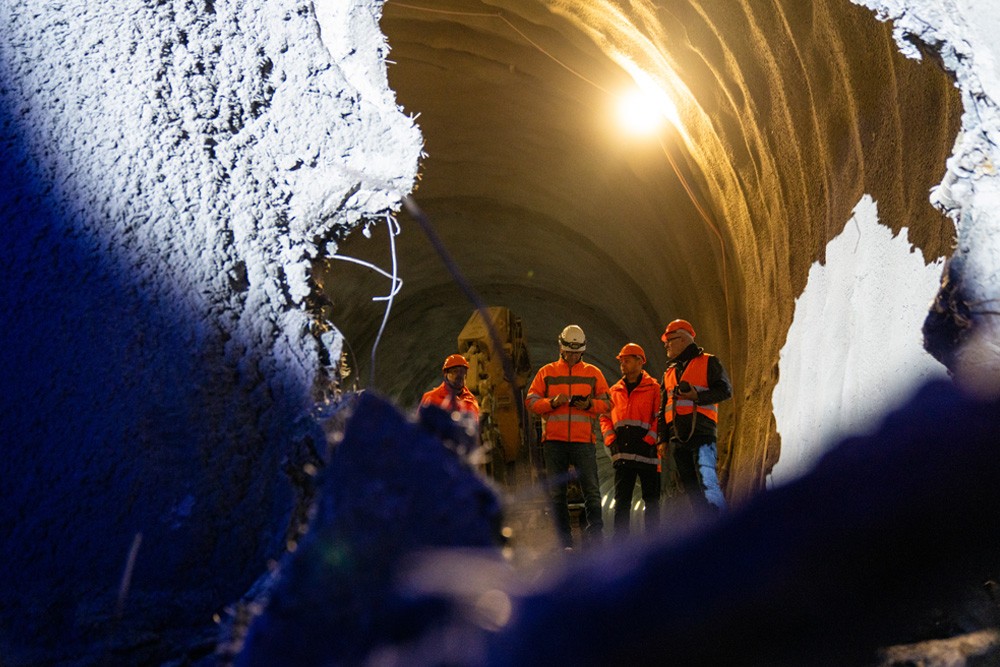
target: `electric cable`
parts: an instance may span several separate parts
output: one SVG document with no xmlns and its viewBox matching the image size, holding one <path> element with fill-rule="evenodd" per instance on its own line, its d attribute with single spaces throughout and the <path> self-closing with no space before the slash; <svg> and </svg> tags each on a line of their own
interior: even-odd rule
<svg viewBox="0 0 1000 667">
<path fill-rule="evenodd" d="M 381 324 L 372 347 L 370 360 L 369 387 L 375 387 L 375 370 L 377 351 L 389 317 L 395 297 L 403 287 L 403 281 L 398 275 L 398 265 L 395 238 L 401 231 L 398 221 L 391 215 L 387 215 L 386 218 L 392 264 L 391 273 L 367 261 L 345 255 L 335 254 L 328 258 L 354 263 L 375 271 L 391 280 L 392 286 L 388 295 L 372 297 L 372 301 L 387 301 Z M 353 349 L 350 350 L 353 356 Z"/>
</svg>

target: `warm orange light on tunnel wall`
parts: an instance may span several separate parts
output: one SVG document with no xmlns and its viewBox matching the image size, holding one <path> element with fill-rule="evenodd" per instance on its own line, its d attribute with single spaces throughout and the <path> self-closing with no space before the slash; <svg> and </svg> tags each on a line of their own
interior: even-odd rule
<svg viewBox="0 0 1000 667">
<path fill-rule="evenodd" d="M 634 87 L 620 94 L 617 103 L 618 122 L 627 133 L 649 137 L 656 133 L 667 123 L 675 127 L 680 127 L 680 121 L 675 103 L 667 92 L 651 77 L 644 71 L 633 63 L 627 62 L 630 67 L 626 67 L 635 82 Z"/>
</svg>

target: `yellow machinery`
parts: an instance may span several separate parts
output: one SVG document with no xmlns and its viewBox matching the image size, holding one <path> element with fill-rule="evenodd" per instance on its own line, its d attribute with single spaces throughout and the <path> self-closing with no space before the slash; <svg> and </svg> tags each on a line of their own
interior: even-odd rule
<svg viewBox="0 0 1000 667">
<path fill-rule="evenodd" d="M 478 311 L 474 311 L 458 336 L 458 350 L 470 363 L 466 386 L 475 394 L 480 406 L 480 431 L 483 444 L 487 449 L 487 473 L 500 482 L 512 485 L 516 460 L 525 457 L 529 448 L 531 432 L 529 415 L 523 403 L 530 372 L 529 357 L 520 319 L 505 307 L 487 307 L 488 321 L 495 330 L 503 349 L 511 360 L 513 385 L 505 375 L 503 357 L 495 348 L 489 329 Z"/>
</svg>

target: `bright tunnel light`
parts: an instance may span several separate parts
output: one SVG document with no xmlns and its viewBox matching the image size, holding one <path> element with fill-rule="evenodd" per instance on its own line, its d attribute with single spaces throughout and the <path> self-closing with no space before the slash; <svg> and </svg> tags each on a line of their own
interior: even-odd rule
<svg viewBox="0 0 1000 667">
<path fill-rule="evenodd" d="M 619 98 L 617 108 L 619 122 L 624 130 L 632 134 L 643 136 L 649 136 L 660 130 L 664 123 L 668 122 L 675 126 L 679 126 L 678 112 L 675 105 L 666 92 L 650 81 L 646 81 L 646 85 L 631 90 L 622 94 Z"/>
<path fill-rule="evenodd" d="M 663 125 L 664 115 L 657 106 L 655 99 L 639 90 L 633 90 L 623 95 L 618 102 L 618 118 L 623 128 L 629 133 L 639 135 L 652 135 Z"/>
</svg>

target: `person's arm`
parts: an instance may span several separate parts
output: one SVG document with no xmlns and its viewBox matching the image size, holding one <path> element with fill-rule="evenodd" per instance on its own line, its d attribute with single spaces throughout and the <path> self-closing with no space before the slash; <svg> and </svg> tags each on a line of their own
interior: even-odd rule
<svg viewBox="0 0 1000 667">
<path fill-rule="evenodd" d="M 662 442 L 659 431 L 659 422 L 661 418 L 661 413 L 662 389 L 657 381 L 653 380 L 655 388 L 653 401 L 651 407 L 650 421 L 652 434 L 656 442 Z"/>
<path fill-rule="evenodd" d="M 539 370 L 532 382 L 525 400 L 525 404 L 527 408 L 536 414 L 542 415 L 547 414 L 563 406 L 568 400 L 566 396 L 561 393 L 551 397 L 546 397 L 545 375 L 543 370 Z"/>
<path fill-rule="evenodd" d="M 534 377 L 529 387 L 528 393 L 525 398 L 525 406 L 531 411 L 537 414 L 544 414 L 550 411 L 549 402 L 545 396 L 545 387 L 543 375 L 541 368 Z"/>
<path fill-rule="evenodd" d="M 657 413 L 657 427 L 658 435 L 657 439 L 658 443 L 665 443 L 669 441 L 670 437 L 669 427 L 665 420 L 666 396 L 662 384 L 659 391 L 660 397 L 660 404 Z"/>
<path fill-rule="evenodd" d="M 610 412 L 610 391 L 606 380 L 600 370 L 595 368 L 595 376 L 596 380 L 594 389 L 594 393 L 590 401 L 590 405 L 586 409 L 594 415 L 602 415 Z"/>
<path fill-rule="evenodd" d="M 616 439 L 613 422 L 607 414 L 601 414 L 599 417 L 601 431 L 605 445 L 610 447 Z"/>
<path fill-rule="evenodd" d="M 421 408 L 434 403 L 434 390 L 431 390 L 424 393 L 419 404 Z"/>
</svg>

